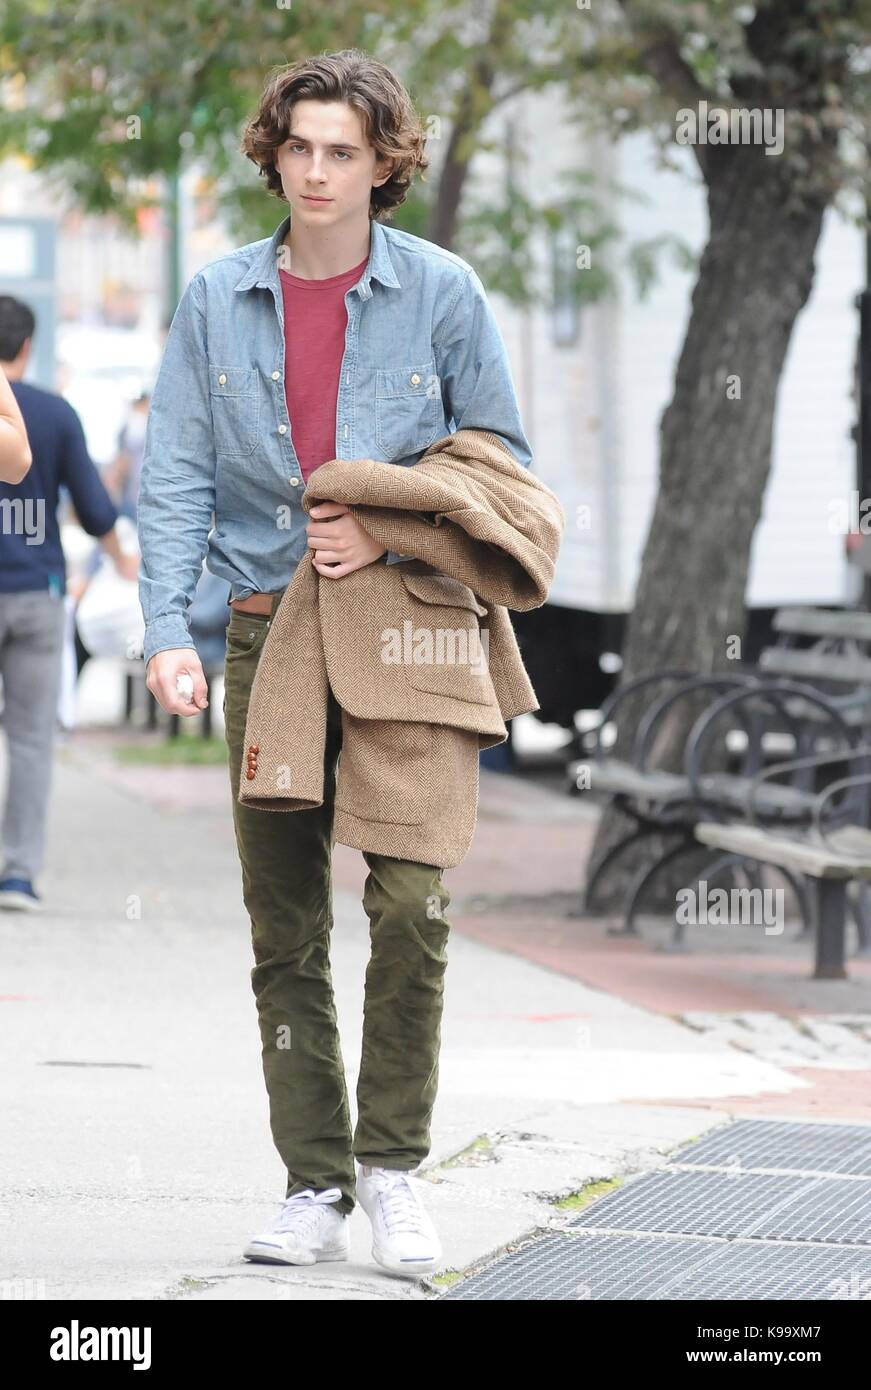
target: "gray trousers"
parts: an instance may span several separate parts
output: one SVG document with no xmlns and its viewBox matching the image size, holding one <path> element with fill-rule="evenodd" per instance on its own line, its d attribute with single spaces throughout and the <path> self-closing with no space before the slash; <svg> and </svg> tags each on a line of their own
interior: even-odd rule
<svg viewBox="0 0 871 1390">
<path fill-rule="evenodd" d="M 3 687 L 2 723 L 6 734 L 8 770 L 2 825 L 3 875 L 34 879 L 42 867 L 61 676 L 65 617 L 65 600 L 46 589 L 0 594 L 0 675 Z"/>
</svg>

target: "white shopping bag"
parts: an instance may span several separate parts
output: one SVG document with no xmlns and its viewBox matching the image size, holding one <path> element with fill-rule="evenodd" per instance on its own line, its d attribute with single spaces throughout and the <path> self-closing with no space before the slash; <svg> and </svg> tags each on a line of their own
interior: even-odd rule
<svg viewBox="0 0 871 1390">
<path fill-rule="evenodd" d="M 83 644 L 92 656 L 137 659 L 142 656 L 144 641 L 144 622 L 137 584 L 120 576 L 109 557 L 105 556 L 78 605 L 76 612 L 77 627 Z"/>
</svg>

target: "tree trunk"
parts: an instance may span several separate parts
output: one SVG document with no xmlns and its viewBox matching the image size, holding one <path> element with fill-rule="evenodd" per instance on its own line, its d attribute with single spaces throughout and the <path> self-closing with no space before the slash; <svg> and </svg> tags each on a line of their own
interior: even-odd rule
<svg viewBox="0 0 871 1390">
<path fill-rule="evenodd" d="M 436 196 L 431 209 L 427 234 L 429 240 L 447 249 L 452 247 L 456 234 L 462 195 L 474 150 L 473 136 L 479 132 L 494 106 L 493 88 L 502 58 L 502 50 L 511 38 L 515 22 L 514 7 L 499 0 L 493 14 L 487 38 L 469 71 L 467 83 L 460 93 L 440 175 Z"/>
<path fill-rule="evenodd" d="M 824 194 L 797 204 L 784 162 L 755 145 L 710 146 L 704 160 L 711 231 L 693 294 L 690 322 L 678 367 L 673 397 L 661 420 L 660 487 L 642 559 L 634 609 L 629 619 L 621 682 L 667 665 L 706 673 L 737 668 L 727 649 L 727 639 L 744 636 L 744 600 L 751 545 L 769 471 L 777 390 L 793 325 L 811 290 L 816 249 L 825 208 Z M 652 858 L 643 845 L 619 858 L 598 896 L 607 910 L 619 913 L 630 877 Z M 591 856 L 591 868 L 624 835 L 628 820 L 609 804 L 603 815 Z M 657 765 L 680 771 L 688 719 L 674 719 Z M 617 749 L 626 756 L 644 703 L 640 697 L 621 724 Z"/>
</svg>

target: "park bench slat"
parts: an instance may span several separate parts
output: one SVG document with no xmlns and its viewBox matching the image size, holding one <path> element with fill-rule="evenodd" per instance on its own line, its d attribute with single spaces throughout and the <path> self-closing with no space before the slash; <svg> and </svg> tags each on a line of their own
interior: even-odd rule
<svg viewBox="0 0 871 1390">
<path fill-rule="evenodd" d="M 806 812 L 815 800 L 815 792 L 772 782 L 761 783 L 757 791 L 754 804 L 761 811 L 792 813 Z M 700 788 L 717 801 L 741 809 L 745 809 L 750 783 L 749 778 L 726 773 L 716 773 L 702 776 L 699 781 Z"/>
<path fill-rule="evenodd" d="M 828 838 L 832 846 L 847 857 L 866 858 L 871 862 L 871 831 L 858 825 L 848 825 L 828 832 Z"/>
<path fill-rule="evenodd" d="M 616 760 L 609 760 L 600 765 L 588 760 L 572 763 L 571 774 L 575 783 L 582 769 L 589 769 L 590 790 L 611 794 L 630 796 L 640 800 L 671 801 L 689 799 L 693 792 L 688 777 L 657 770 L 642 772 L 630 764 Z M 760 811 L 800 814 L 807 811 L 813 802 L 815 792 L 770 782 L 760 785 L 755 802 Z M 719 803 L 740 809 L 744 808 L 750 784 L 749 778 L 726 773 L 716 773 L 701 777 L 699 785 L 702 793 Z"/>
<path fill-rule="evenodd" d="M 823 844 L 791 838 L 780 832 L 770 832 L 755 826 L 739 825 L 724 825 L 713 822 L 699 822 L 695 828 L 696 837 L 700 842 L 728 852 L 742 854 L 768 864 L 790 869 L 816 878 L 839 879 L 871 879 L 871 857 L 864 859 L 852 859 Z"/>
<path fill-rule="evenodd" d="M 774 674 L 802 677 L 810 681 L 825 680 L 853 684 L 871 684 L 871 660 L 833 653 L 821 653 L 813 651 L 773 647 L 762 650 L 758 664 L 762 670 Z"/>
<path fill-rule="evenodd" d="M 859 641 L 871 641 L 871 612 L 852 610 L 833 612 L 817 608 L 801 607 L 787 608 L 776 611 L 773 621 L 773 630 L 791 635 L 798 635 L 837 638 Z"/>
<path fill-rule="evenodd" d="M 643 773 L 631 764 L 618 760 L 610 759 L 601 764 L 593 760 L 582 760 L 572 764 L 571 775 L 575 782 L 583 769 L 588 769 L 590 790 L 631 796 L 648 800 L 672 800 L 686 797 L 690 789 L 689 779 L 679 775 L 657 770 Z"/>
<path fill-rule="evenodd" d="M 848 727 L 862 728 L 871 722 L 871 687 L 866 694 L 863 692 L 848 704 L 835 704 L 838 713 Z M 793 700 L 784 700 L 783 706 L 787 713 L 797 720 L 806 723 L 815 723 L 830 722 L 830 717 L 821 709 L 799 698 Z"/>
</svg>

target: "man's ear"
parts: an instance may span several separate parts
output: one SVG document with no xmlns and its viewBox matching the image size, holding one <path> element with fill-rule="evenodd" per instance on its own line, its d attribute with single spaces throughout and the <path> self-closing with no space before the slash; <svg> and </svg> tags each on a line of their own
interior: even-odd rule
<svg viewBox="0 0 871 1390">
<path fill-rule="evenodd" d="M 394 171 L 394 162 L 390 159 L 386 157 L 376 163 L 376 176 L 373 180 L 373 187 L 380 187 L 389 180 Z"/>
</svg>

